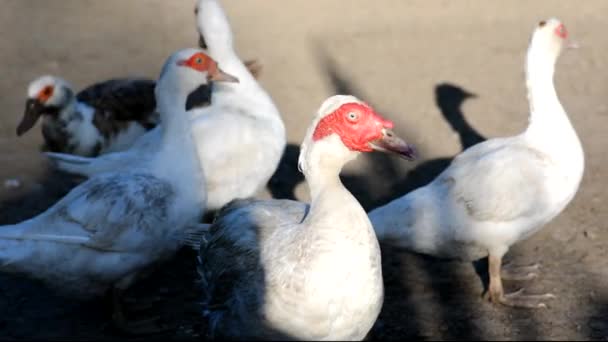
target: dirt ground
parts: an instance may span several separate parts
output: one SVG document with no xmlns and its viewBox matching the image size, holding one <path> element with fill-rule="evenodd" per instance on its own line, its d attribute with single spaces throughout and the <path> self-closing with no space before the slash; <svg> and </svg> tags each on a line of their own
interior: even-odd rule
<svg viewBox="0 0 608 342">
<path fill-rule="evenodd" d="M 557 91 L 583 143 L 587 166 L 579 194 L 561 215 L 533 237 L 514 246 L 506 256 L 516 264 L 542 263 L 541 277 L 529 282 L 505 283 L 509 290 L 525 286 L 528 292 L 550 291 L 558 296 L 543 310 L 525 310 L 494 306 L 481 298 L 487 273 L 483 261 L 477 264 L 440 260 L 383 247 L 386 298 L 380 318 L 369 336 L 370 340 L 410 337 L 426 339 L 557 340 L 608 340 L 608 239 L 605 178 L 608 165 L 605 130 L 608 125 L 608 73 L 606 28 L 607 0 L 472 1 L 422 0 L 317 0 L 224 0 L 241 58 L 258 58 L 264 67 L 260 80 L 279 106 L 288 130 L 289 145 L 283 162 L 262 197 L 309 199 L 295 164 L 301 140 L 313 114 L 323 99 L 338 92 L 358 95 L 396 123 L 396 131 L 418 147 L 421 158 L 416 164 L 381 155 L 363 156 L 344 169 L 344 182 L 368 210 L 432 180 L 461 149 L 484 138 L 515 134 L 526 127 L 528 107 L 523 78 L 523 59 L 531 31 L 536 22 L 553 15 L 563 20 L 580 49 L 566 51 L 557 64 L 556 82 Z M 59 74 L 80 88 L 98 80 L 132 75 L 156 77 L 165 58 L 175 50 L 196 44 L 192 1 L 137 0 L 60 0 L 54 1 L 0 0 L 0 108 L 0 181 L 17 178 L 23 185 L 17 190 L 0 186 L 0 224 L 16 223 L 42 212 L 79 181 L 51 170 L 37 151 L 42 140 L 39 127 L 18 139 L 14 130 L 23 112 L 27 83 L 43 73 Z M 0 274 L 0 339 L 149 339 L 119 334 L 107 325 L 107 306 L 103 299 L 84 303 L 58 297 L 37 282 L 21 276 Z M 186 249 L 147 280 L 136 284 L 129 297 L 134 306 L 151 306 L 144 312 L 155 315 L 174 329 L 152 337 L 195 338 L 204 335 L 195 280 L 194 253 Z M 463 90 L 477 95 L 465 101 Z"/>
</svg>

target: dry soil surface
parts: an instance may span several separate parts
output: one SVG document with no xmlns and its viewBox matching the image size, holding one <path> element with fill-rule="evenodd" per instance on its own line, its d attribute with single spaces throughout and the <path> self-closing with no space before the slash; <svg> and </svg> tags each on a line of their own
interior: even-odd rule
<svg viewBox="0 0 608 342">
<path fill-rule="evenodd" d="M 528 111 L 523 72 L 524 55 L 532 28 L 540 20 L 554 15 L 563 20 L 580 49 L 566 51 L 558 62 L 556 80 L 557 91 L 584 145 L 587 166 L 579 193 L 565 211 L 535 236 L 513 247 L 506 257 L 515 264 L 543 263 L 540 277 L 532 281 L 505 283 L 509 290 L 525 286 L 529 292 L 550 291 L 558 296 L 543 310 L 521 310 L 492 305 L 481 298 L 487 276 L 483 260 L 476 265 L 457 261 L 444 261 L 383 247 L 383 257 L 386 297 L 382 313 L 369 338 L 480 339 L 520 340 L 525 339 L 608 339 L 608 241 L 605 176 L 608 165 L 605 130 L 608 125 L 608 105 L 606 17 L 608 2 L 603 0 L 567 1 L 543 1 L 346 0 L 226 0 L 224 4 L 232 24 L 241 58 L 258 58 L 264 67 L 260 80 L 279 106 L 288 130 L 289 143 L 283 162 L 262 197 L 309 199 L 296 165 L 298 146 L 315 111 L 325 97 L 338 93 L 351 93 L 365 100 L 396 123 L 396 132 L 418 146 L 421 158 L 416 164 L 381 155 L 363 156 L 345 168 L 343 181 L 368 210 L 428 182 L 463 148 L 483 138 L 515 134 L 526 128 Z M 62 76 L 79 88 L 99 80 L 132 75 L 156 78 L 164 59 L 176 49 L 195 45 L 194 1 L 134 0 L 58 0 L 54 1 L 0 0 L 0 109 L 0 181 L 18 178 L 22 187 L 15 189 L 0 186 L 0 224 L 17 223 L 45 210 L 80 180 L 50 170 L 38 151 L 42 141 L 39 126 L 18 139 L 14 131 L 22 114 L 28 82 L 45 72 Z M 58 297 L 37 282 L 22 276 L 1 274 L 0 279 L 0 339 L 125 339 L 150 338 L 120 334 L 108 326 L 107 309 L 104 299 L 84 303 Z M 193 252 L 184 249 L 174 260 L 131 290 L 129 299 L 137 306 L 149 306 L 145 315 L 156 315 L 174 329 L 151 337 L 193 338 L 205 334 L 198 304 Z M 477 94 L 464 102 L 462 91 Z"/>
</svg>

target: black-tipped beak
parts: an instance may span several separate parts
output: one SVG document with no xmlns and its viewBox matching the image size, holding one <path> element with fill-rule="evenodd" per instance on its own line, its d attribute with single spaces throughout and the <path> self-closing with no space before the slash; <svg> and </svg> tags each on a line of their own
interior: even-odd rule
<svg viewBox="0 0 608 342">
<path fill-rule="evenodd" d="M 382 132 L 383 132 L 383 136 L 379 139 L 370 142 L 370 147 L 378 151 L 396 154 L 403 158 L 407 160 L 412 161 L 416 159 L 416 152 L 413 146 L 408 144 L 402 139 L 395 135 L 393 131 L 385 128 Z"/>
<path fill-rule="evenodd" d="M 39 100 L 35 99 L 28 99 L 26 102 L 24 115 L 16 130 L 18 136 L 20 136 L 32 128 L 42 114 L 44 109 L 43 104 Z"/>
</svg>

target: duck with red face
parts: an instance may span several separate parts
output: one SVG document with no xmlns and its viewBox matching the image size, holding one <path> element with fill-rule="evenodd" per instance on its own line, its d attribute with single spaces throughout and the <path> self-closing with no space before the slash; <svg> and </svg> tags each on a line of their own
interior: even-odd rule
<svg viewBox="0 0 608 342">
<path fill-rule="evenodd" d="M 192 136 L 191 116 L 186 108 L 188 100 L 196 91 L 209 95 L 199 103 L 190 103 L 206 113 L 211 114 L 214 95 L 212 82 L 236 82 L 236 78 L 224 72 L 200 49 L 184 49 L 173 54 L 166 62 L 154 91 L 159 113 L 164 123 L 159 148 L 143 156 L 137 167 L 109 172 L 92 177 L 76 187 L 49 209 L 35 217 L 14 225 L 0 226 L 0 271 L 21 273 L 43 281 L 65 296 L 85 299 L 105 294 L 110 289 L 115 297 L 113 318 L 118 327 L 132 332 L 139 330 L 136 325 L 131 325 L 122 314 L 120 296 L 137 278 L 142 271 L 171 256 L 180 246 L 178 239 L 188 228 L 197 223 L 205 209 L 207 195 L 202 167 L 198 160 L 197 146 Z"/>
<path fill-rule="evenodd" d="M 248 339 L 345 340 L 361 340 L 366 336 L 377 318 L 383 303 L 383 283 L 379 245 L 366 213 L 356 199 L 341 183 L 339 175 L 344 165 L 362 153 L 377 151 L 392 153 L 408 160 L 415 158 L 414 149 L 391 131 L 394 125 L 356 97 L 337 95 L 324 101 L 312 122 L 301 145 L 299 164 L 309 186 L 311 203 L 286 200 L 236 200 L 223 208 L 200 242 L 199 266 L 212 337 Z"/>
<path fill-rule="evenodd" d="M 119 151 L 126 149 L 143 134 L 158 124 L 159 118 L 155 110 L 154 87 L 156 82 L 145 79 L 114 79 L 92 85 L 76 94 L 69 83 L 60 77 L 45 75 L 30 83 L 24 114 L 17 128 L 17 135 L 21 136 L 33 127 L 41 117 L 43 121 L 42 131 L 45 142 L 44 149 L 53 152 L 62 152 L 82 156 L 94 156 L 105 153 Z"/>
<path fill-rule="evenodd" d="M 371 211 L 369 217 L 381 242 L 410 250 L 439 257 L 472 260 L 488 257 L 489 282 L 486 297 L 494 303 L 513 307 L 536 308 L 546 307 L 546 302 L 555 297 L 552 293 L 528 294 L 523 291 L 505 292 L 503 280 L 530 280 L 537 276 L 538 264 L 517 268 L 512 266 L 502 267 L 503 257 L 512 245 L 527 238 L 538 231 L 565 209 L 578 190 L 584 169 L 584 154 L 580 141 L 556 92 L 554 78 L 556 63 L 564 48 L 575 47 L 567 43 L 568 33 L 564 24 L 554 17 L 534 24 L 525 60 L 526 80 L 529 104 L 529 123 L 526 130 L 517 135 L 486 140 L 467 149 L 454 158 L 449 167 L 428 184 Z"/>
</svg>

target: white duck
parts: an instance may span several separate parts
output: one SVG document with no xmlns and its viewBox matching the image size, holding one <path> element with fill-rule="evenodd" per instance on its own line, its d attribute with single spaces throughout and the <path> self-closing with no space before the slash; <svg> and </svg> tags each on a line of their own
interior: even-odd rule
<svg viewBox="0 0 608 342">
<path fill-rule="evenodd" d="M 199 0 L 196 7 L 198 28 L 201 38 L 201 44 L 207 46 L 209 54 L 221 64 L 223 68 L 239 79 L 239 83 L 216 84 L 213 115 L 200 115 L 196 112 L 193 121 L 195 138 L 198 148 L 200 161 L 204 165 L 208 198 L 207 209 L 212 210 L 218 209 L 233 199 L 250 197 L 265 186 L 277 167 L 286 144 L 285 128 L 278 109 L 266 91 L 261 87 L 234 50 L 232 32 L 228 21 L 219 3 L 214 0 Z M 139 158 L 155 148 L 160 133 L 152 131 L 135 144 L 131 150 L 123 153 L 107 154 L 97 158 L 81 158 L 57 154 L 48 154 L 59 169 L 73 173 L 89 176 L 122 168 L 129 168 L 139 163 Z"/>
<path fill-rule="evenodd" d="M 321 106 L 302 143 L 299 165 L 308 183 L 312 200 L 311 205 L 289 200 L 235 200 L 224 208 L 201 242 L 199 268 L 210 314 L 210 331 L 212 335 L 233 338 L 273 339 L 280 338 L 311 340 L 359 340 L 364 338 L 376 320 L 383 302 L 383 286 L 380 250 L 373 229 L 363 208 L 340 181 L 339 174 L 343 166 L 360 153 L 374 150 L 394 152 L 409 159 L 413 157 L 413 150 L 390 130 L 393 125 L 355 97 L 338 95 L 329 98 Z"/>
<path fill-rule="evenodd" d="M 286 145 L 285 127 L 280 114 L 272 99 L 256 80 L 235 52 L 231 27 L 222 7 L 217 0 L 197 0 L 197 25 L 200 35 L 204 38 L 210 55 L 221 63 L 232 74 L 239 78 L 239 83 L 225 83 L 217 85 L 216 103 L 218 114 L 215 118 L 199 116 L 195 122 L 195 131 L 203 140 L 199 146 L 199 156 L 205 168 L 208 194 L 208 209 L 218 209 L 235 198 L 245 198 L 255 195 L 257 191 L 265 186 L 277 168 Z"/>
<path fill-rule="evenodd" d="M 147 79 L 114 79 L 94 84 L 76 94 L 68 82 L 58 77 L 47 75 L 32 81 L 28 88 L 28 97 L 23 118 L 17 128 L 17 135 L 21 136 L 35 125 L 39 118 L 43 117 L 42 131 L 45 142 L 45 149 L 54 152 L 60 152 L 84 156 L 95 156 L 105 153 L 124 150 L 128 148 L 142 135 L 157 125 L 159 119 L 155 109 L 156 105 L 154 95 L 155 82 Z"/>
<path fill-rule="evenodd" d="M 0 227 L 0 270 L 24 273 L 46 282 L 69 296 L 84 297 L 99 295 L 113 286 L 115 298 L 132 283 L 140 272 L 155 262 L 168 257 L 179 247 L 180 235 L 188 227 L 197 223 L 205 207 L 206 197 L 203 174 L 192 136 L 188 108 L 193 92 L 210 95 L 210 81 L 234 81 L 233 77 L 222 72 L 214 61 L 198 49 L 185 49 L 174 53 L 165 63 L 155 90 L 158 109 L 163 121 L 162 141 L 157 152 L 151 155 L 138 167 L 120 172 L 112 172 L 93 177 L 72 190 L 62 199 L 42 214 L 18 224 Z M 120 311 L 119 302 L 115 300 L 115 318 L 120 325 L 124 319 Z M 208 104 L 212 100 L 208 96 L 200 105 Z"/>
<path fill-rule="evenodd" d="M 513 244 L 532 235 L 562 211 L 577 192 L 584 171 L 584 156 L 580 142 L 557 96 L 553 83 L 555 63 L 562 50 L 567 34 L 566 27 L 558 20 L 553 18 L 539 23 L 533 33 L 527 54 L 526 69 L 528 96 L 530 103 L 530 122 L 526 131 L 517 136 L 492 139 L 478 144 L 466 150 L 455 158 L 450 166 L 431 183 L 370 212 L 370 218 L 380 241 L 436 256 L 474 259 L 489 256 L 489 269 L 490 281 L 487 296 L 494 302 L 511 306 L 544 307 L 542 301 L 554 295 L 525 295 L 520 291 L 509 294 L 503 292 L 502 278 L 512 277 L 523 279 L 534 277 L 533 267 L 522 268 L 523 273 L 501 271 L 502 258 Z"/>
</svg>

